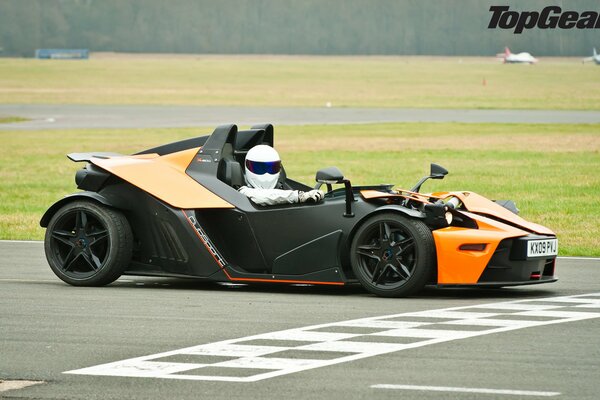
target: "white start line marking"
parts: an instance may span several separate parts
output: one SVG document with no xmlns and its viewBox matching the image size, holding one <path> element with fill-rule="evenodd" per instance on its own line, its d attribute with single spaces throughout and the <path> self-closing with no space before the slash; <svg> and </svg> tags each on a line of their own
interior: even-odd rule
<svg viewBox="0 0 600 400">
<path fill-rule="evenodd" d="M 404 385 L 382 384 L 372 385 L 371 388 L 381 389 L 404 390 L 431 391 L 444 392 L 474 393 L 524 396 L 550 397 L 560 395 L 560 392 L 532 391 L 499 389 L 475 388 L 449 387 L 427 386 Z"/>
<path fill-rule="evenodd" d="M 311 369 L 322 367 L 433 344 L 525 328 L 591 319 L 600 317 L 600 293 L 570 296 L 541 298 L 484 304 L 381 316 L 296 328 L 211 343 L 64 372 L 72 374 L 173 379 L 242 382 L 252 382 Z"/>
<path fill-rule="evenodd" d="M 44 381 L 40 381 L 18 380 L 0 380 L 0 392 L 4 392 L 12 390 L 22 389 L 30 386 L 45 383 Z"/>
</svg>

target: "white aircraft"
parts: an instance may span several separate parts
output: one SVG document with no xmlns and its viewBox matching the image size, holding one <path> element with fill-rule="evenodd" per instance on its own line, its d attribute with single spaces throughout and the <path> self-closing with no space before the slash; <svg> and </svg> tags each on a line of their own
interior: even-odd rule
<svg viewBox="0 0 600 400">
<path fill-rule="evenodd" d="M 530 54 L 531 53 L 524 52 L 516 54 L 511 53 L 510 49 L 506 46 L 504 53 L 497 54 L 497 57 L 504 59 L 504 63 L 526 63 L 533 64 L 539 61 Z"/>
<path fill-rule="evenodd" d="M 597 64 L 600 65 L 600 56 L 597 52 L 595 47 L 593 50 L 593 56 L 585 58 L 584 58 L 582 62 L 584 63 L 588 61 L 593 61 Z"/>
</svg>

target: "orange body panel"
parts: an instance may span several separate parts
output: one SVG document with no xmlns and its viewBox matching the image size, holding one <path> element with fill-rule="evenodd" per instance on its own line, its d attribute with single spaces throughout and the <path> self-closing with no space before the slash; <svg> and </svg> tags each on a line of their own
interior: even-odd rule
<svg viewBox="0 0 600 400">
<path fill-rule="evenodd" d="M 529 232 L 474 214 L 467 213 L 468 216 L 477 222 L 479 229 L 471 229 L 455 227 L 449 227 L 433 231 L 438 261 L 438 284 L 476 284 L 499 244 L 504 239 L 528 235 Z M 486 248 L 482 251 L 466 251 L 458 249 L 464 244 L 486 244 Z"/>
<path fill-rule="evenodd" d="M 188 176 L 185 171 L 200 148 L 194 148 L 162 156 L 155 154 L 147 154 L 136 156 L 128 156 L 105 158 L 91 158 L 91 162 L 96 165 L 156 197 L 171 206 L 184 209 L 205 208 L 233 208 L 234 206 L 213 193 Z"/>
<path fill-rule="evenodd" d="M 386 198 L 390 197 L 390 194 L 388 193 L 383 192 L 375 190 L 363 190 L 359 192 L 363 198 L 367 200 L 369 199 L 380 198 Z"/>
<path fill-rule="evenodd" d="M 429 197 L 435 197 L 443 199 L 452 196 L 459 198 L 469 212 L 464 213 L 477 222 L 478 229 L 471 229 L 456 227 L 449 227 L 433 231 L 438 263 L 438 284 L 476 284 L 499 244 L 504 239 L 525 236 L 533 232 L 545 235 L 554 235 L 553 231 L 543 226 L 527 221 L 500 205 L 484 197 L 472 192 L 442 192 L 430 194 L 420 194 L 408 192 L 401 194 L 386 193 L 374 190 L 365 190 L 360 193 L 365 200 L 400 197 L 427 203 Z M 484 251 L 460 250 L 460 246 L 466 244 L 486 244 Z M 494 216 L 508 222 L 502 223 L 478 214 Z"/>
<path fill-rule="evenodd" d="M 472 212 L 496 216 L 511 223 L 540 234 L 555 235 L 553 231 L 543 226 L 527 221 L 500 205 L 482 196 L 472 192 L 445 192 L 441 193 L 433 193 L 432 195 L 436 197 L 445 198 L 449 196 L 454 196 L 460 199 L 468 210 Z"/>
</svg>

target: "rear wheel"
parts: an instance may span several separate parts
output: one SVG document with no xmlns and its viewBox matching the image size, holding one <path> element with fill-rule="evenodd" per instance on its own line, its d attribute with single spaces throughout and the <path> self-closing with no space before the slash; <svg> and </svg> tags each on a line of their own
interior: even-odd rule
<svg viewBox="0 0 600 400">
<path fill-rule="evenodd" d="M 99 286 L 108 284 L 118 279 L 131 260 L 133 238 L 130 225 L 122 213 L 91 201 L 79 200 L 67 204 L 58 210 L 51 219 L 46 231 L 45 240 L 45 249 L 46 257 L 51 268 L 58 277 L 69 284 L 79 286 Z"/>
<path fill-rule="evenodd" d="M 410 295 L 422 289 L 432 275 L 434 270 L 436 257 L 433 237 L 431 231 L 421 220 L 411 219 L 395 213 L 382 213 L 374 216 L 363 223 L 356 232 L 351 245 L 350 255 L 353 272 L 365 289 L 374 294 L 385 297 L 402 297 Z"/>
</svg>

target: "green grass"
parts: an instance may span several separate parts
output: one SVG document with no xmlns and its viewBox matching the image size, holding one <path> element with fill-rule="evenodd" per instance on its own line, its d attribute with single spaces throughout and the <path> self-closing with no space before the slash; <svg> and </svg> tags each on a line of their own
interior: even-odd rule
<svg viewBox="0 0 600 400">
<path fill-rule="evenodd" d="M 430 181 L 422 188 L 426 191 L 445 190 L 471 190 L 493 199 L 512 199 L 516 201 L 524 218 L 547 226 L 556 231 L 560 239 L 560 255 L 600 256 L 600 125 L 406 123 L 398 124 L 312 126 L 285 126 L 276 128 L 275 144 L 282 155 L 289 176 L 312 185 L 316 169 L 336 164 L 354 184 L 393 183 L 402 188 L 409 188 L 428 171 L 429 162 L 439 162 L 451 172 L 443 181 Z M 83 165 L 72 163 L 65 157 L 65 153 L 96 150 L 129 153 L 171 141 L 208 133 L 211 129 L 134 129 L 126 130 L 4 131 L 0 133 L 0 239 L 42 239 L 44 231 L 38 225 L 39 219 L 48 206 L 63 196 L 75 191 L 74 172 Z"/>
<path fill-rule="evenodd" d="M 0 116 L 0 124 L 9 123 L 23 122 L 28 120 L 26 118 L 11 116 L 6 116 L 4 117 Z"/>
<path fill-rule="evenodd" d="M 493 58 L 371 57 L 235 56 L 131 57 L 100 58 L 81 61 L 0 58 L 0 103 L 23 104 L 39 103 L 54 104 L 187 104 L 191 105 L 294 106 L 322 107 L 329 102 L 335 107 L 371 107 L 556 109 L 600 110 L 600 69 L 592 65 L 582 65 L 579 59 L 543 60 L 537 65 L 505 65 Z"/>
</svg>

